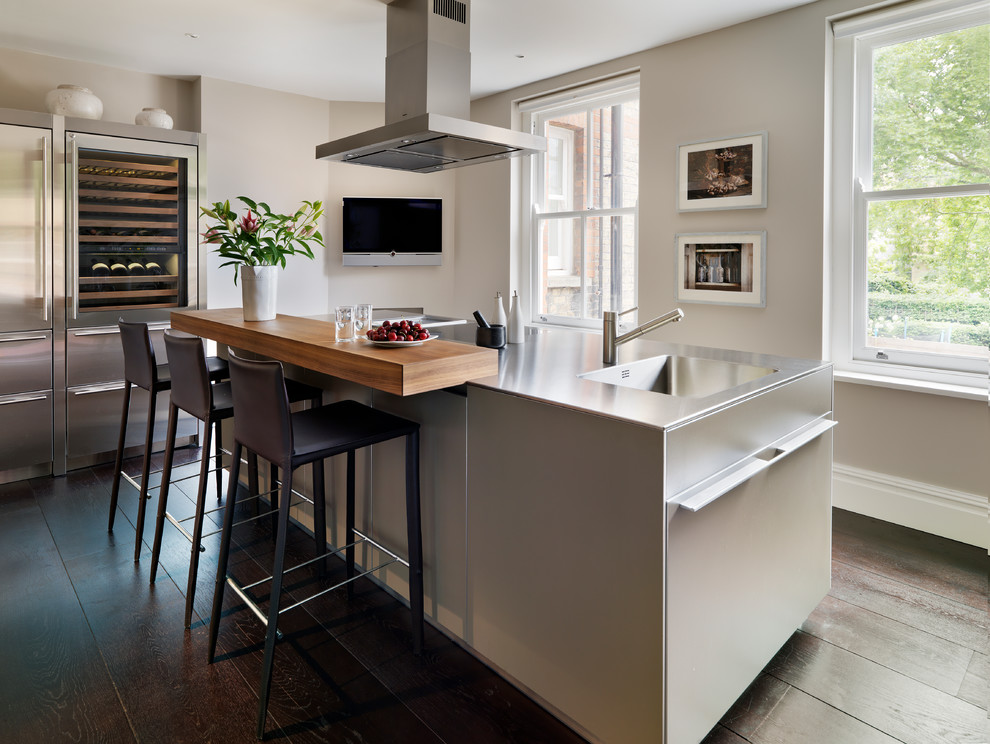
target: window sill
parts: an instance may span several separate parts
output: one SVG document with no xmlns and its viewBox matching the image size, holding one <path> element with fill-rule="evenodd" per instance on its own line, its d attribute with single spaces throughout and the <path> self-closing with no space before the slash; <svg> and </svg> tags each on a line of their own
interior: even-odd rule
<svg viewBox="0 0 990 744">
<path fill-rule="evenodd" d="M 940 395 L 978 401 L 988 401 L 988 387 L 986 379 L 973 374 L 973 384 L 958 384 L 921 380 L 871 373 L 857 372 L 835 369 L 832 376 L 835 381 L 922 393 Z"/>
</svg>

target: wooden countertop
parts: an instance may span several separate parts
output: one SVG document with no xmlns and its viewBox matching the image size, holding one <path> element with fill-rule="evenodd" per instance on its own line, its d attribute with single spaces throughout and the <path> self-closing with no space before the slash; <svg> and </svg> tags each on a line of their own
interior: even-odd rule
<svg viewBox="0 0 990 744">
<path fill-rule="evenodd" d="M 498 351 L 437 339 L 421 345 L 404 348 L 377 347 L 363 340 L 339 343 L 334 341 L 335 333 L 334 323 L 314 319 L 280 314 L 272 321 L 243 321 L 241 308 L 230 308 L 171 312 L 171 328 L 213 340 L 217 342 L 394 394 L 405 396 L 458 385 L 470 380 L 498 374 Z"/>
</svg>

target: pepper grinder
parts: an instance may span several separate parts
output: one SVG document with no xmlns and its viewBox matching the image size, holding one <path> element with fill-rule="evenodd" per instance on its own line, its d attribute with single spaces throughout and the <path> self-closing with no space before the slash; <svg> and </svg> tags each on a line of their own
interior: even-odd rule
<svg viewBox="0 0 990 744">
<path fill-rule="evenodd" d="M 525 330 L 522 311 L 519 301 L 517 291 L 514 291 L 510 303 L 510 321 L 508 335 L 508 342 L 514 344 L 523 343 L 525 340 Z"/>
<path fill-rule="evenodd" d="M 507 317 L 502 298 L 501 292 L 496 292 L 494 318 L 493 325 L 498 325 L 507 326 Z"/>
</svg>

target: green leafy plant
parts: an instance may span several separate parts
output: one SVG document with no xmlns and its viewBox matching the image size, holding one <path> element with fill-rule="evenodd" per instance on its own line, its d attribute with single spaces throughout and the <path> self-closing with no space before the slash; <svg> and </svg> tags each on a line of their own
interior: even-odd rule
<svg viewBox="0 0 990 744">
<path fill-rule="evenodd" d="M 313 245 L 324 247 L 323 238 L 318 229 L 318 221 L 324 212 L 321 201 L 305 201 L 293 215 L 274 213 L 266 203 L 239 196 L 239 200 L 248 208 L 246 213 L 240 216 L 232 209 L 229 200 L 213 203 L 211 208 L 201 207 L 202 214 L 212 220 L 203 234 L 204 242 L 215 245 L 214 251 L 225 260 L 220 267 L 233 265 L 236 285 L 239 266 L 280 266 L 285 269 L 287 255 L 301 255 L 314 259 Z"/>
</svg>

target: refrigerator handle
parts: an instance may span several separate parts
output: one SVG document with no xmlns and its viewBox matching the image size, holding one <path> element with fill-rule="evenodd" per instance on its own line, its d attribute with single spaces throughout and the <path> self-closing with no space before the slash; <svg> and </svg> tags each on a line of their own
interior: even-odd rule
<svg viewBox="0 0 990 744">
<path fill-rule="evenodd" d="M 78 144 L 73 133 L 67 135 L 70 144 L 68 156 L 69 162 L 67 177 L 67 191 L 68 207 L 67 211 L 68 251 L 70 264 L 69 279 L 69 290 L 72 294 L 71 317 L 74 320 L 78 319 L 79 305 L 78 289 L 79 277 L 79 254 L 78 217 Z"/>
<path fill-rule="evenodd" d="M 49 214 L 50 205 L 49 200 L 49 144 L 48 135 L 41 137 L 42 157 L 42 235 L 41 258 L 41 274 L 43 309 L 43 321 L 49 321 L 49 252 L 52 244 L 51 233 L 51 226 Z"/>
</svg>

